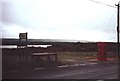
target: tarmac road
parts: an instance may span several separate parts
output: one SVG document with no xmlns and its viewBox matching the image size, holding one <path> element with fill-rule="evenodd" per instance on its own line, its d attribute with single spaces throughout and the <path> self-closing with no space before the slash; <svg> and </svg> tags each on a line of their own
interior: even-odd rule
<svg viewBox="0 0 120 81">
<path fill-rule="evenodd" d="M 35 68 L 30 70 L 20 71 L 15 71 L 4 73 L 3 74 L 3 79 L 118 79 L 118 62 L 114 62 L 116 61 L 112 62 L 111 61 L 109 62 L 96 62 L 82 63 L 71 65 L 58 66 L 53 68 Z"/>
</svg>

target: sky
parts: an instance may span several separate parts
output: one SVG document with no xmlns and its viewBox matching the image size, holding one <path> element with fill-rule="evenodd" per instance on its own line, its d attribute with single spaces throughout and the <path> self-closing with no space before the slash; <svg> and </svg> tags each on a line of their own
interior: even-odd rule
<svg viewBox="0 0 120 81">
<path fill-rule="evenodd" d="M 117 35 L 116 31 L 117 23 L 117 9 L 115 5 L 116 4 L 118 4 L 119 0 L 2 0 L 2 19 L 0 22 L 0 31 L 2 31 L 2 38 L 19 38 L 19 33 L 29 32 L 28 33 L 28 39 L 65 39 L 80 40 L 95 41 L 112 42 L 116 42 L 117 40 Z"/>
</svg>

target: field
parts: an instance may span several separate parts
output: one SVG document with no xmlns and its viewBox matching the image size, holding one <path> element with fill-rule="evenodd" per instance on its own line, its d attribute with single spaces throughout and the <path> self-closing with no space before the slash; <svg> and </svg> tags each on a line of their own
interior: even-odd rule
<svg viewBox="0 0 120 81">
<path fill-rule="evenodd" d="M 57 52 L 58 56 L 58 61 L 65 62 L 78 61 L 86 61 L 93 60 L 97 60 L 97 52 Z M 107 52 L 107 59 L 110 59 L 115 60 L 117 58 L 114 52 Z"/>
<path fill-rule="evenodd" d="M 82 60 L 80 61 L 88 60 L 92 58 L 96 58 L 97 56 L 97 52 L 57 52 L 58 56 L 58 60 L 62 59 L 66 59 L 77 60 Z"/>
</svg>

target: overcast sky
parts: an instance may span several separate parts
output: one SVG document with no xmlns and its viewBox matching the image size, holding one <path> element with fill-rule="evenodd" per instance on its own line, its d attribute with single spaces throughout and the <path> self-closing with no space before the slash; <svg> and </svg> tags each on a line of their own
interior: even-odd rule
<svg viewBox="0 0 120 81">
<path fill-rule="evenodd" d="M 79 40 L 96 41 L 100 41 L 113 42 L 117 41 L 116 34 L 117 18 L 116 20 L 117 14 L 117 8 L 111 7 L 111 6 L 115 6 L 119 1 L 119 0 L 74 0 L 11 0 L 7 1 L 3 0 L 2 3 L 2 21 L 0 21 L 0 23 L 2 22 L 1 26 L 0 31 L 2 31 L 2 37 L 5 38 L 19 38 L 19 33 L 20 33 L 28 32 L 28 38 L 31 39 L 31 38 L 36 39 L 68 39 Z M 96 1 L 100 2 L 101 3 L 93 2 Z M 107 5 L 112 5 L 110 6 Z"/>
</svg>

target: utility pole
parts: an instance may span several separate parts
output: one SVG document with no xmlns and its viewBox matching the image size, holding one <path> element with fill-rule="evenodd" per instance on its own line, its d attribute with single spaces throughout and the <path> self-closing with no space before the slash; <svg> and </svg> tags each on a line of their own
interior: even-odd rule
<svg viewBox="0 0 120 81">
<path fill-rule="evenodd" d="M 118 53 L 118 61 L 120 57 L 119 50 L 119 30 L 120 32 L 119 27 L 119 10 L 120 4 L 118 3 L 119 4 L 114 6 L 117 6 L 117 41 Z"/>
</svg>

